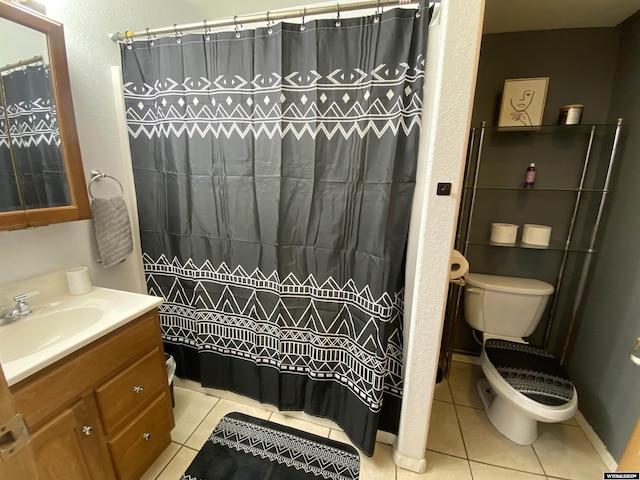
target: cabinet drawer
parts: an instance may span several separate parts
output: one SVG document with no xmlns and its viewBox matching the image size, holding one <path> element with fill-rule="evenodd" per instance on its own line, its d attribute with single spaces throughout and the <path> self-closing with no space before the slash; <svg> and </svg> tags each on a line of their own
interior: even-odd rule
<svg viewBox="0 0 640 480">
<path fill-rule="evenodd" d="M 170 435 L 171 425 L 169 413 L 170 407 L 168 397 L 162 392 L 151 404 L 140 417 L 128 425 L 117 435 L 108 442 L 114 465 L 119 479 L 137 479 L 143 474 L 159 455 L 170 443 L 171 439 Z"/>
<path fill-rule="evenodd" d="M 138 413 L 164 388 L 167 381 L 167 375 L 163 355 L 159 348 L 155 348 L 138 361 L 103 385 L 95 390 L 96 399 L 105 431 L 108 435 L 115 431 L 119 425 L 123 424 Z"/>
</svg>

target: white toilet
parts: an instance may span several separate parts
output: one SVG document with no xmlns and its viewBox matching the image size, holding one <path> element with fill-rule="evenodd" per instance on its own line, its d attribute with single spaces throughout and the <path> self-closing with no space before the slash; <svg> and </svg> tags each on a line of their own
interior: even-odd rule
<svg viewBox="0 0 640 480">
<path fill-rule="evenodd" d="M 464 298 L 464 311 L 467 324 L 483 333 L 483 347 L 480 364 L 486 377 L 478 382 L 478 389 L 490 421 L 504 436 L 521 445 L 530 445 L 537 439 L 537 421 L 552 423 L 572 418 L 577 409 L 577 393 L 566 371 L 552 355 L 542 349 L 528 345 L 522 338 L 532 334 L 537 326 L 550 296 L 554 290 L 553 286 L 540 280 L 470 273 L 467 277 Z"/>
</svg>

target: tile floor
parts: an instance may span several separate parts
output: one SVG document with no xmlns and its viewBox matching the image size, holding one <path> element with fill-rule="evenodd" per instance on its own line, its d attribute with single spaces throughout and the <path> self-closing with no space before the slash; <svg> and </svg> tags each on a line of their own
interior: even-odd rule
<svg viewBox="0 0 640 480">
<path fill-rule="evenodd" d="M 374 457 L 361 456 L 360 480 L 543 480 L 547 479 L 600 480 L 608 469 L 574 419 L 560 424 L 539 424 L 539 439 L 531 446 L 519 446 L 500 435 L 488 422 L 476 390 L 476 382 L 483 374 L 478 366 L 454 362 L 449 377 L 437 386 L 426 454 L 428 469 L 425 474 L 418 474 L 395 467 L 392 458 L 392 447 L 378 442 Z M 174 390 L 176 399 L 175 415 L 176 426 L 172 433 L 172 443 L 146 473 L 142 480 L 179 480 L 219 420 L 227 413 L 237 411 L 286 425 L 350 444 L 345 434 L 324 421 L 313 423 L 279 413 L 272 407 L 248 400 L 239 403 L 228 398 L 220 398 L 198 391 L 176 386 Z"/>
</svg>

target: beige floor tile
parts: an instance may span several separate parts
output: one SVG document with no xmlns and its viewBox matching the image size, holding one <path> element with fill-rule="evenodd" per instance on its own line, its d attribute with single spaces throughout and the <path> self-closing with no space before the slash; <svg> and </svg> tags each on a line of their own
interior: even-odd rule
<svg viewBox="0 0 640 480">
<path fill-rule="evenodd" d="M 178 387 L 174 387 L 175 405 L 174 410 L 174 414 L 176 426 L 171 433 L 172 441 L 183 445 L 189 437 L 203 420 L 218 401 L 217 398 L 198 392 Z"/>
<path fill-rule="evenodd" d="M 359 480 L 388 480 L 395 479 L 396 468 L 393 459 L 392 446 L 377 442 L 375 448 L 373 457 L 369 457 L 365 455 L 356 447 L 352 443 L 346 434 L 342 431 L 332 429 L 329 434 L 329 438 L 355 447 L 360 459 L 360 471 Z"/>
<path fill-rule="evenodd" d="M 198 452 L 194 450 L 184 447 L 182 447 L 173 458 L 157 479 L 158 480 L 181 480 L 182 475 L 194 459 Z"/>
<path fill-rule="evenodd" d="M 573 417 L 569 419 L 561 422 L 558 422 L 566 425 L 579 426 L 579 424 L 576 419 L 577 418 Z"/>
<path fill-rule="evenodd" d="M 477 390 L 477 384 L 480 379 L 485 377 L 480 369 L 469 369 L 451 368 L 449 376 L 449 383 L 454 404 L 477 408 L 484 408 Z"/>
<path fill-rule="evenodd" d="M 329 436 L 330 428 L 317 425 L 300 419 L 294 418 L 283 413 L 273 412 L 268 420 L 272 422 L 276 423 L 300 430 L 326 438 Z"/>
<path fill-rule="evenodd" d="M 443 401 L 451 403 L 454 401 L 453 400 L 450 389 L 448 379 L 444 378 L 439 384 L 436 384 L 434 391 L 434 399 L 436 400 Z"/>
<path fill-rule="evenodd" d="M 140 480 L 155 480 L 173 458 L 180 449 L 182 445 L 172 442 L 170 444 L 162 453 L 145 473 Z"/>
<path fill-rule="evenodd" d="M 546 476 L 522 472 L 510 469 L 484 464 L 471 461 L 470 464 L 474 480 L 544 480 Z"/>
<path fill-rule="evenodd" d="M 456 407 L 469 459 L 488 464 L 539 474 L 545 474 L 532 447 L 519 445 L 511 441 L 498 432 L 489 421 L 484 410 L 460 406 Z"/>
<path fill-rule="evenodd" d="M 609 470 L 604 463 L 584 433 L 581 428 L 562 424 L 549 424 L 539 423 L 539 436 L 533 446 L 547 475 L 574 480 L 602 480 L 602 473 Z"/>
<path fill-rule="evenodd" d="M 424 474 L 419 474 L 400 468 L 397 469 L 397 480 L 472 480 L 469 464 L 468 460 L 450 456 L 430 451 L 426 451 L 427 470 Z M 361 480 L 365 480 L 361 476 Z"/>
<path fill-rule="evenodd" d="M 248 415 L 266 420 L 270 416 L 271 412 L 255 407 L 250 407 L 246 405 L 222 399 L 208 412 L 208 414 L 185 443 L 185 446 L 198 450 L 203 446 L 211 434 L 222 417 L 231 412 L 239 412 Z"/>
<path fill-rule="evenodd" d="M 345 433 L 341 430 L 331 429 L 328 438 L 344 443 L 348 445 L 352 446 L 357 449 L 359 454 L 361 454 L 360 450 L 353 443 Z"/>
<path fill-rule="evenodd" d="M 433 404 L 427 442 L 427 449 L 442 453 L 466 458 L 466 453 L 462 436 L 459 428 L 454 405 L 450 403 L 435 400 Z"/>
<path fill-rule="evenodd" d="M 368 457 L 358 450 L 360 458 L 360 480 L 388 480 L 395 479 L 396 471 L 396 467 L 393 460 L 392 446 L 377 442 L 375 448 L 373 457 Z M 339 442 L 344 440 L 337 439 Z"/>
<path fill-rule="evenodd" d="M 280 411 L 276 409 L 271 411 L 274 413 L 280 413 L 289 417 L 294 418 L 317 425 L 323 427 L 330 429 L 340 429 L 339 425 L 336 422 L 329 419 L 308 414 L 302 411 Z"/>
<path fill-rule="evenodd" d="M 192 390 L 207 394 L 214 397 L 248 405 L 248 406 L 260 408 L 274 412 L 279 410 L 275 406 L 262 403 L 250 397 L 238 394 L 229 391 L 200 386 L 202 385 L 199 382 L 183 379 L 176 378 L 174 381 L 176 385 Z"/>
<path fill-rule="evenodd" d="M 174 384 L 174 388 L 177 387 L 183 388 L 214 396 L 217 396 L 211 391 L 208 392 L 206 387 L 202 387 L 201 383 L 192 380 L 184 379 L 175 376 L 173 384 Z M 208 390 L 213 390 L 212 388 Z"/>
</svg>

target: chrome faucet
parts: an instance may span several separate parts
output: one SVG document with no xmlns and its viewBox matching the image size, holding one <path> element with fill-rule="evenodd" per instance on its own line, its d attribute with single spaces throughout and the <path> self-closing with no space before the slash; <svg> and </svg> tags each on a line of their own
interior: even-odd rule
<svg viewBox="0 0 640 480">
<path fill-rule="evenodd" d="M 13 309 L 8 309 L 4 306 L 0 306 L 0 325 L 6 324 L 21 318 L 31 315 L 32 311 L 25 299 L 36 293 L 34 292 L 17 295 L 12 299 L 17 303 Z"/>
</svg>

